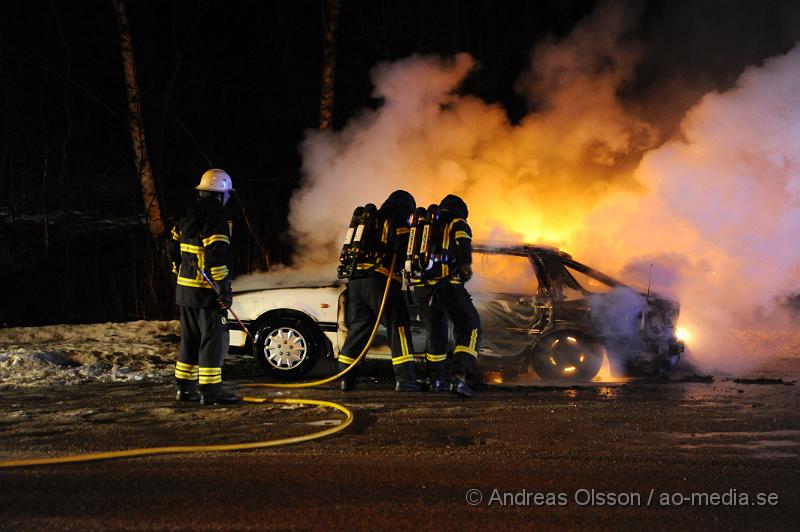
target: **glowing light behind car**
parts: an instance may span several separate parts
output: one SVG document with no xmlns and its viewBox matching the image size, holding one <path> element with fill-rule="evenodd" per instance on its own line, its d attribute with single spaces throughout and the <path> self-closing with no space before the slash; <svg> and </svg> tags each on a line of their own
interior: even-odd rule
<svg viewBox="0 0 800 532">
<path fill-rule="evenodd" d="M 692 339 L 694 335 L 689 329 L 683 326 L 678 326 L 675 330 L 675 334 L 678 339 L 688 344 Z"/>
</svg>

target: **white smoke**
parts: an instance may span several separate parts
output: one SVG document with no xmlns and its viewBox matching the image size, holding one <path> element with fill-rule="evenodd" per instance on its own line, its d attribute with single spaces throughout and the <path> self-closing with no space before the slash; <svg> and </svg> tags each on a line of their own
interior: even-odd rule
<svg viewBox="0 0 800 532">
<path fill-rule="evenodd" d="M 681 129 L 682 137 L 646 154 L 635 175 L 652 193 L 638 201 L 620 196 L 599 207 L 589 217 L 590 225 L 601 224 L 586 238 L 621 257 L 639 253 L 641 262 L 659 263 L 679 276 L 671 288 L 683 303 L 683 312 L 695 333 L 695 350 L 704 369 L 722 368 L 735 371 L 747 370 L 769 353 L 751 353 L 752 346 L 743 346 L 735 331 L 781 329 L 786 323 L 778 311 L 779 301 L 788 294 L 800 290 L 800 117 L 800 46 L 785 55 L 770 59 L 761 66 L 748 68 L 740 77 L 735 87 L 725 92 L 707 94 L 684 118 Z"/>
<path fill-rule="evenodd" d="M 592 309 L 591 316 L 594 327 L 609 336 L 617 335 L 630 336 L 637 333 L 641 315 L 645 308 L 647 303 L 646 297 L 636 291 L 624 286 L 617 286 L 608 293 L 603 295 L 595 294 L 587 298 Z"/>
</svg>

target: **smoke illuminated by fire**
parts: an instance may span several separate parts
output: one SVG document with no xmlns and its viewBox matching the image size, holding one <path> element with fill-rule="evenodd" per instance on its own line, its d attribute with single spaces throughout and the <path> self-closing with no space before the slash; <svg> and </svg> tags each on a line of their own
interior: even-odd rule
<svg viewBox="0 0 800 532">
<path fill-rule="evenodd" d="M 563 42 L 547 42 L 533 51 L 532 70 L 523 76 L 517 87 L 539 110 L 515 125 L 510 123 L 504 110 L 472 96 L 455 94 L 460 84 L 477 65 L 467 53 L 448 58 L 414 56 L 394 63 L 380 65 L 373 70 L 374 95 L 385 101 L 377 111 L 366 111 L 338 132 L 313 132 L 303 145 L 306 186 L 295 196 L 290 220 L 296 237 L 307 247 L 302 255 L 315 254 L 321 259 L 335 256 L 341 236 L 341 224 L 330 221 L 346 219 L 355 204 L 382 201 L 392 189 L 407 188 L 421 205 L 433 204 L 452 191 L 462 196 L 470 207 L 470 221 L 478 237 L 554 244 L 568 249 L 587 211 L 612 190 L 635 190 L 641 187 L 631 177 L 631 162 L 653 143 L 653 129 L 625 111 L 614 95 L 622 83 L 631 79 L 639 51 L 620 37 L 635 21 L 618 6 L 601 10 Z"/>
<path fill-rule="evenodd" d="M 517 124 L 511 124 L 503 108 L 457 92 L 461 83 L 477 65 L 467 53 L 448 58 L 414 56 L 373 69 L 374 95 L 384 101 L 378 109 L 365 111 L 339 131 L 311 132 L 303 145 L 305 183 L 293 198 L 290 222 L 304 262 L 323 263 L 335 261 L 344 229 L 354 206 L 370 202 L 379 204 L 398 187 L 412 192 L 420 206 L 439 202 L 448 192 L 462 196 L 470 207 L 469 220 L 479 241 L 521 241 L 555 245 L 584 261 L 645 289 L 650 281 L 654 290 L 682 301 L 682 326 L 693 333 L 691 348 L 706 368 L 740 369 L 732 363 L 746 354 L 726 340 L 730 328 L 759 328 L 775 311 L 779 298 L 800 285 L 800 48 L 745 71 L 729 92 L 707 94 L 683 119 L 680 138 L 656 147 L 657 131 L 625 108 L 616 96 L 623 84 L 631 80 L 642 51 L 624 36 L 638 20 L 618 7 L 605 5 L 562 40 L 542 43 L 533 51 L 529 71 L 522 75 L 516 89 L 531 103 L 531 113 Z"/>
</svg>

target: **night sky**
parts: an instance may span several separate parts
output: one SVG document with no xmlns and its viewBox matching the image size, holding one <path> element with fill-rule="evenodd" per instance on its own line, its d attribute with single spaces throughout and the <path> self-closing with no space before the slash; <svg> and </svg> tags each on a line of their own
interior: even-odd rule
<svg viewBox="0 0 800 532">
<path fill-rule="evenodd" d="M 90 220 L 140 215 L 143 208 L 131 149 L 118 28 L 112 0 L 52 1 L 11 1 L 0 6 L 0 213 L 4 269 L 36 285 L 47 278 L 54 304 L 19 309 L 31 292 L 14 289 L 1 310 L 0 323 L 72 321 L 163 316 L 172 310 L 158 288 L 166 280 L 152 281 L 159 263 L 141 257 L 155 252 L 145 237 L 115 230 L 104 233 Z M 228 169 L 275 262 L 291 261 L 292 243 L 284 237 L 289 198 L 299 182 L 301 161 L 297 147 L 307 129 L 318 127 L 322 38 L 323 1 L 127 1 L 134 43 L 148 145 L 165 215 L 175 211 L 208 166 Z M 471 53 L 480 64 L 460 90 L 504 106 L 513 122 L 532 110 L 513 87 L 530 60 L 530 50 L 544 39 L 563 36 L 596 8 L 596 2 L 578 0 L 510 2 L 440 0 L 403 2 L 342 0 L 337 40 L 334 129 L 342 126 L 362 109 L 381 105 L 371 96 L 370 71 L 376 64 L 419 54 Z M 640 24 L 631 37 L 645 47 L 635 80 L 622 90 L 621 100 L 646 118 L 659 123 L 664 137 L 673 133 L 685 111 L 706 91 L 727 89 L 746 66 L 787 50 L 800 38 L 800 9 L 791 2 L 720 1 L 628 2 L 629 9 L 641 11 Z M 107 259 L 109 242 L 134 259 L 98 280 L 98 265 Z M 107 306 L 99 305 L 95 295 L 116 287 L 117 292 L 154 293 L 143 301 L 139 295 L 121 296 Z M 258 267 L 249 241 L 240 245 L 239 272 Z M 46 212 L 53 226 L 45 233 L 40 216 Z M 76 213 L 92 213 L 78 221 Z"/>
</svg>

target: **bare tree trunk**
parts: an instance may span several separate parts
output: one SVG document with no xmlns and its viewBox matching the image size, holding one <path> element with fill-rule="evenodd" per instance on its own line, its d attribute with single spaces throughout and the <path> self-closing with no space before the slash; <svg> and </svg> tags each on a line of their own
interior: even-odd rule
<svg viewBox="0 0 800 532">
<path fill-rule="evenodd" d="M 334 98 L 335 66 L 336 58 L 335 54 L 336 34 L 338 23 L 340 7 L 340 0 L 324 0 L 323 11 L 323 34 L 324 46 L 322 70 L 320 111 L 320 129 L 324 130 L 331 127 Z"/>
<path fill-rule="evenodd" d="M 269 271 L 271 267 L 271 263 L 269 253 L 267 249 L 263 244 L 254 229 L 247 213 L 245 206 L 238 193 L 233 193 L 234 196 L 239 204 L 243 219 L 247 227 L 250 234 L 253 238 L 256 245 L 259 249 L 264 262 L 264 271 Z"/>
<path fill-rule="evenodd" d="M 70 141 L 72 130 L 72 116 L 69 98 L 69 94 L 71 70 L 72 65 L 70 48 L 66 39 L 58 12 L 54 2 L 53 7 L 54 17 L 60 38 L 62 42 L 66 57 L 65 64 L 63 101 L 66 123 L 64 137 L 61 148 L 61 160 L 59 178 L 59 193 L 62 209 L 64 204 L 68 146 Z"/>
<path fill-rule="evenodd" d="M 16 223 L 16 209 L 17 199 L 15 187 L 14 172 L 7 172 L 8 158 L 10 135 L 10 125 L 8 98 L 8 91 L 3 96 L 3 108 L 4 116 L 2 149 L 0 152 L 0 186 L 8 182 L 7 189 L 0 188 L 3 192 L 8 194 L 9 208 L 10 219 L 12 223 Z"/>
<path fill-rule="evenodd" d="M 49 254 L 49 217 L 47 209 L 47 174 L 48 160 L 45 154 L 41 184 L 41 203 L 42 215 L 43 243 L 45 254 Z"/>
<path fill-rule="evenodd" d="M 120 34 L 121 47 L 128 99 L 129 119 L 132 143 L 135 157 L 135 162 L 139 176 L 150 233 L 155 237 L 162 235 L 165 230 L 149 157 L 147 151 L 141 105 L 136 77 L 133 44 L 124 0 L 113 0 L 115 5 Z"/>
</svg>

